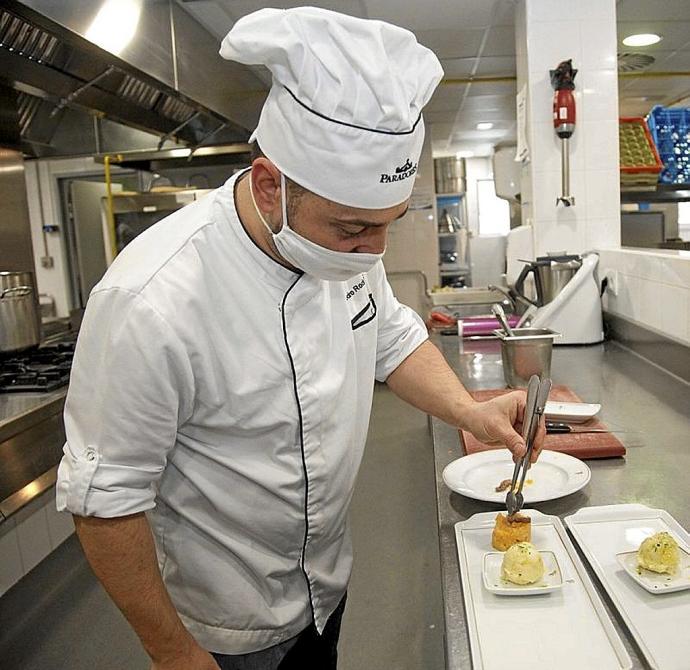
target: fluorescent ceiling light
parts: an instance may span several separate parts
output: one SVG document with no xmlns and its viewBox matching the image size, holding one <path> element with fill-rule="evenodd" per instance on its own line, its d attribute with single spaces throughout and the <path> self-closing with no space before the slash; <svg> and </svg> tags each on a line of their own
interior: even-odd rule
<svg viewBox="0 0 690 670">
<path fill-rule="evenodd" d="M 476 125 L 476 129 L 479 130 L 488 130 L 492 128 L 494 124 L 490 122 L 481 122 Z"/>
<path fill-rule="evenodd" d="M 474 156 L 474 152 L 473 151 L 465 150 L 461 150 L 456 153 L 456 157 L 459 158 L 469 158 Z"/>
<path fill-rule="evenodd" d="M 119 55 L 131 41 L 136 33 L 141 13 L 142 0 L 106 0 L 105 4 L 101 7 L 85 35 L 86 39 L 115 55 Z"/>
<path fill-rule="evenodd" d="M 649 33 L 647 34 L 637 34 L 631 35 L 623 39 L 623 44 L 627 46 L 637 47 L 646 46 L 658 43 L 663 38 L 656 34 Z"/>
</svg>

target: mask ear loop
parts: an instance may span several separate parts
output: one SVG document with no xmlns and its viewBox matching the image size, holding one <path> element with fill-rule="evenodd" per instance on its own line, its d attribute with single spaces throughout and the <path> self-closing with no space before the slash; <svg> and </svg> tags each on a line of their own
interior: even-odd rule
<svg viewBox="0 0 690 670">
<path fill-rule="evenodd" d="M 286 180 L 284 175 L 281 171 L 280 175 L 281 191 L 281 210 L 284 227 L 290 228 L 288 223 L 287 212 L 287 189 Z"/>
</svg>

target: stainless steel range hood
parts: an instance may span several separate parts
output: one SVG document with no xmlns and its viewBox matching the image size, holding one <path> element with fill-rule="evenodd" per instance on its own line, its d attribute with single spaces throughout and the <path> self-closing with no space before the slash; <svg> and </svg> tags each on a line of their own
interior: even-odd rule
<svg viewBox="0 0 690 670">
<path fill-rule="evenodd" d="M 196 147 L 202 144 L 245 142 L 257 121 L 267 87 L 249 68 L 222 60 L 218 54 L 218 41 L 173 0 L 134 0 L 124 3 L 113 0 L 67 0 L 61 3 L 50 0 L 4 0 L 0 15 L 0 81 L 20 92 L 20 122 L 25 150 L 34 155 L 45 155 L 61 125 L 74 120 L 76 111 L 87 111 L 98 119 L 104 118 Z M 103 12 L 111 12 L 117 24 L 126 5 L 138 13 L 120 45 L 111 40 L 122 26 L 110 25 L 105 33 L 94 31 Z"/>
<path fill-rule="evenodd" d="M 251 145 L 244 143 L 234 143 L 192 148 L 175 148 L 159 150 L 147 150 L 118 152 L 114 154 L 108 154 L 112 162 L 121 167 L 153 172 L 178 168 L 217 166 L 232 167 L 242 167 L 250 165 Z M 97 162 L 103 163 L 105 156 L 101 154 L 94 157 Z"/>
</svg>

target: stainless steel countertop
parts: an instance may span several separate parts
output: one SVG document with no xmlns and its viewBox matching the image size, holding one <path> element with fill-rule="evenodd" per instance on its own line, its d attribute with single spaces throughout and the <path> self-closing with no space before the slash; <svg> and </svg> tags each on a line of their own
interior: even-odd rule
<svg viewBox="0 0 690 670">
<path fill-rule="evenodd" d="M 593 472 L 591 481 L 582 491 L 558 500 L 534 505 L 539 510 L 562 518 L 586 506 L 636 502 L 667 510 L 686 528 L 690 528 L 690 487 L 687 482 L 690 465 L 690 386 L 682 382 L 613 343 L 585 347 L 555 347 L 551 374 L 555 383 L 568 384 L 584 401 L 602 403 L 601 417 L 611 430 L 624 430 L 629 432 L 618 436 L 627 448 L 627 457 L 586 461 Z M 449 462 L 463 455 L 457 431 L 439 420 L 431 419 L 435 460 L 441 568 L 445 621 L 446 667 L 455 670 L 472 668 L 453 525 L 481 511 L 500 510 L 499 506 L 465 498 L 449 490 L 442 481 L 442 471 Z M 438 336 L 433 339 L 469 390 L 504 387 L 499 344 L 496 340 L 460 341 L 457 336 Z M 630 635 L 617 617 L 591 569 L 591 575 L 632 658 L 635 670 L 646 667 Z"/>
<path fill-rule="evenodd" d="M 0 443 L 44 420 L 48 417 L 62 411 L 67 390 L 67 385 L 52 392 L 40 393 L 0 393 Z"/>
</svg>

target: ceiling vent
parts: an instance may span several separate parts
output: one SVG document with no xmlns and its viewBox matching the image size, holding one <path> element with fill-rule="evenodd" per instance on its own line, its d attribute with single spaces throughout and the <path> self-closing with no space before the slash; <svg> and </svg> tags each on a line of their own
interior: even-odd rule
<svg viewBox="0 0 690 670">
<path fill-rule="evenodd" d="M 618 72 L 637 72 L 648 69 L 655 61 L 655 58 L 648 54 L 636 52 L 624 52 L 618 54 Z"/>
</svg>

